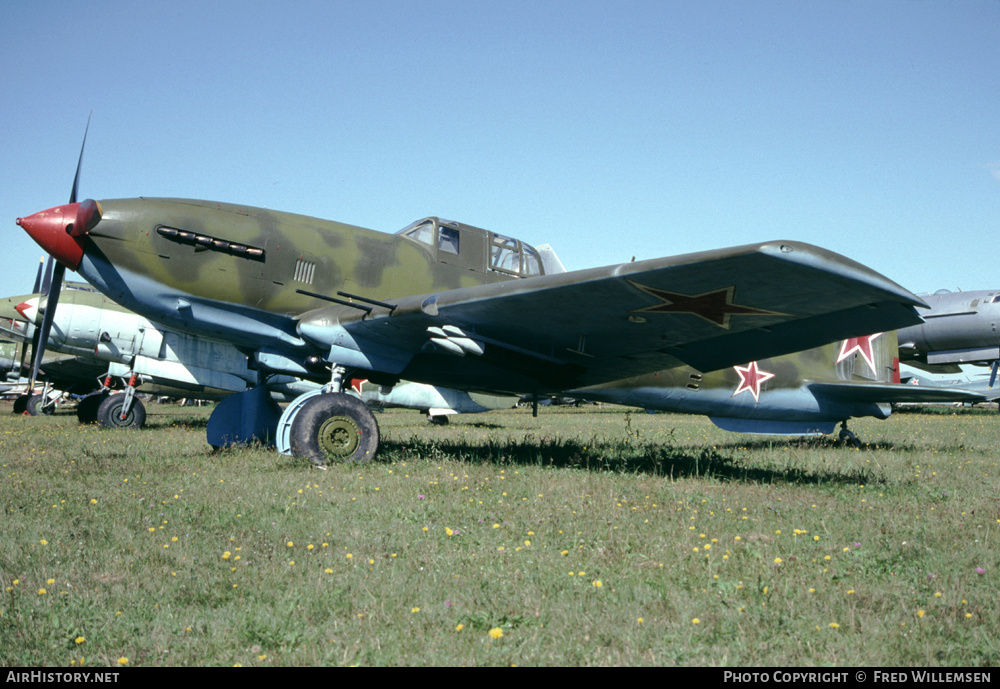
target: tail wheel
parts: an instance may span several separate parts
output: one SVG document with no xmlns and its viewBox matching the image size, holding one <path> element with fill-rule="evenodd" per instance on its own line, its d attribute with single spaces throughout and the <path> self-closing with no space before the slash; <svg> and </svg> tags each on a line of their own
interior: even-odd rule
<svg viewBox="0 0 1000 689">
<path fill-rule="evenodd" d="M 377 452 L 379 441 L 379 429 L 375 417 L 364 403 L 356 397 L 341 393 L 317 395 L 305 402 L 292 422 L 290 430 L 291 449 L 294 456 L 307 459 L 316 466 L 324 466 L 328 461 L 341 462 L 363 462 L 372 460 Z"/>
<path fill-rule="evenodd" d="M 99 406 L 97 412 L 97 422 L 102 426 L 108 428 L 140 428 L 144 425 L 146 414 L 144 406 L 140 400 L 134 398 L 130 410 L 123 417 L 122 413 L 125 399 L 125 394 L 115 394 L 107 397 Z"/>
</svg>

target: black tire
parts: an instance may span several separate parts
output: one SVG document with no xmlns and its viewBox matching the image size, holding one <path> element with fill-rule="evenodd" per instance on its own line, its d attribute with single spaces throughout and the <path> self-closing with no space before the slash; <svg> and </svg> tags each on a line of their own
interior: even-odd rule
<svg viewBox="0 0 1000 689">
<path fill-rule="evenodd" d="M 328 461 L 343 462 L 367 462 L 375 457 L 379 443 L 379 427 L 374 415 L 362 401 L 351 395 L 340 393 L 317 395 L 306 401 L 294 418 L 290 431 L 290 443 L 293 456 L 306 459 L 316 466 L 325 466 Z"/>
<path fill-rule="evenodd" d="M 115 394 L 107 397 L 100 403 L 97 413 L 97 423 L 103 427 L 108 428 L 139 429 L 144 425 L 146 414 L 144 406 L 140 400 L 134 398 L 129 412 L 124 419 L 120 416 L 124 404 L 125 394 Z"/>
<path fill-rule="evenodd" d="M 45 405 L 45 399 L 43 395 L 39 395 L 31 395 L 27 401 L 25 410 L 30 416 L 47 415 L 51 415 L 54 411 L 54 405 Z"/>
<path fill-rule="evenodd" d="M 449 419 L 447 415 L 439 415 L 433 416 L 429 414 L 427 416 L 427 420 L 430 424 L 435 425 L 441 426 L 449 424 Z"/>
<path fill-rule="evenodd" d="M 15 414 L 22 415 L 27 411 L 27 405 L 30 395 L 20 395 L 15 399 L 12 412 Z"/>
<path fill-rule="evenodd" d="M 78 421 L 83 424 L 97 423 L 99 407 L 108 396 L 107 394 L 95 394 L 84 398 L 78 403 L 76 410 Z"/>
</svg>

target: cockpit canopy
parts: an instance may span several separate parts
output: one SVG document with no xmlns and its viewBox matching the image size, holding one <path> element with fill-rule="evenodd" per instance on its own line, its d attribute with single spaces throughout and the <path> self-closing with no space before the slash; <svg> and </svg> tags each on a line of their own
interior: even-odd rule
<svg viewBox="0 0 1000 689">
<path fill-rule="evenodd" d="M 547 253 L 552 257 L 545 256 L 532 246 L 513 238 L 457 222 L 434 217 L 429 217 L 412 223 L 396 233 L 435 249 L 440 262 L 458 265 L 485 273 L 490 271 L 516 277 L 531 277 L 565 270 L 550 248 Z"/>
</svg>

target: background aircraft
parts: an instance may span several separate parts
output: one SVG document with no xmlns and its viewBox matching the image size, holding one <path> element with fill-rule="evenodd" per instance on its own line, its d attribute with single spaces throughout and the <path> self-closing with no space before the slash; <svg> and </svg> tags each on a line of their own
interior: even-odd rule
<svg viewBox="0 0 1000 689">
<path fill-rule="evenodd" d="M 890 280 L 846 258 L 809 245 L 780 241 L 572 272 L 555 272 L 540 251 L 512 237 L 430 217 L 392 235 L 334 222 L 251 207 L 200 201 L 143 198 L 76 202 L 80 161 L 68 204 L 18 219 L 18 224 L 58 261 L 49 302 L 57 302 L 65 267 L 79 271 L 87 281 L 122 305 L 172 329 L 236 346 L 260 372 L 284 374 L 326 384 L 322 394 L 299 397 L 275 420 L 273 402 L 258 390 L 231 397 L 217 407 L 209 422 L 209 436 L 233 443 L 275 428 L 288 437 L 293 453 L 322 467 L 329 459 L 371 459 L 378 447 L 378 423 L 364 404 L 344 393 L 344 380 L 360 376 L 382 385 L 405 379 L 450 388 L 506 393 L 557 393 L 685 364 L 708 371 L 919 322 L 913 307 L 922 302 Z M 46 308 L 41 327 L 42 350 L 50 330 L 53 308 Z"/>
<path fill-rule="evenodd" d="M 901 382 L 911 386 L 930 387 L 945 387 L 974 392 L 983 396 L 986 400 L 994 402 L 1000 400 L 1000 388 L 995 383 L 994 375 L 991 370 L 983 367 L 969 364 L 955 365 L 956 371 L 936 372 L 905 364 L 901 364 L 900 369 Z"/>
<path fill-rule="evenodd" d="M 926 322 L 901 329 L 898 333 L 900 360 L 931 373 L 958 373 L 960 364 L 988 365 L 992 369 L 987 388 L 995 386 L 1000 354 L 1000 290 L 990 290 L 959 292 L 941 290 L 933 294 L 922 296 L 930 308 L 920 313 Z"/>
</svg>

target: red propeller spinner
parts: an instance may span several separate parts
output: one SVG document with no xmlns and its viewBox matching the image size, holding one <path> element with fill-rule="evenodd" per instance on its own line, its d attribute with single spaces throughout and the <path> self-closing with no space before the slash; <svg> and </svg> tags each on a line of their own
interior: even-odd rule
<svg viewBox="0 0 1000 689">
<path fill-rule="evenodd" d="M 16 221 L 41 247 L 63 265 L 73 270 L 77 269 L 83 257 L 85 237 L 101 219 L 102 211 L 99 203 L 90 198 L 82 202 L 72 203 L 42 211 Z"/>
</svg>

